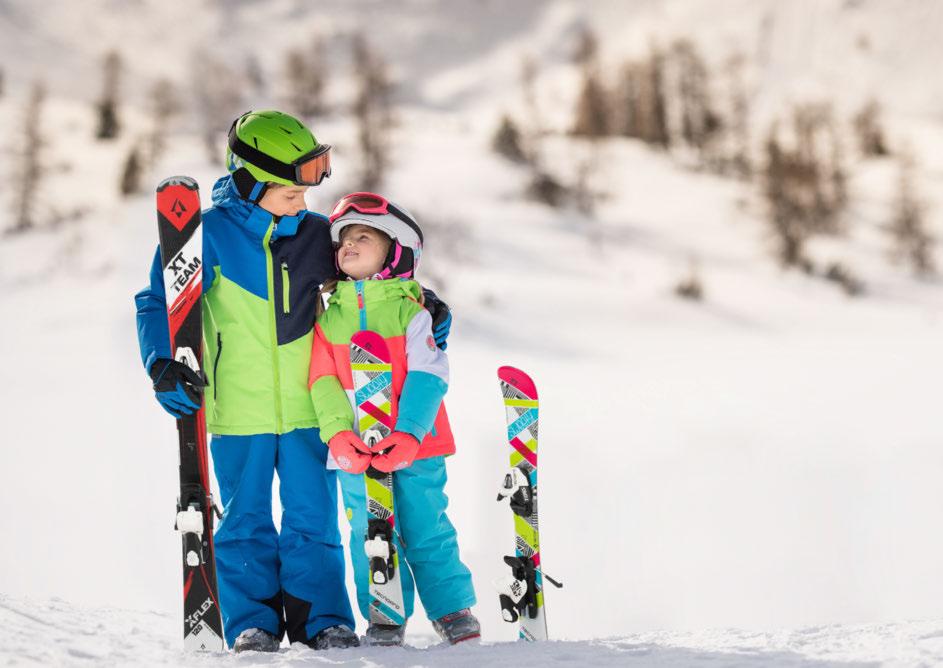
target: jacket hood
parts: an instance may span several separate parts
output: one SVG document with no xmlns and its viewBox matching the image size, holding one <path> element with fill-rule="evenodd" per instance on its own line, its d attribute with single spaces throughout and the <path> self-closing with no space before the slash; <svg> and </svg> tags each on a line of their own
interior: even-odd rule
<svg viewBox="0 0 943 668">
<path fill-rule="evenodd" d="M 353 280 L 339 281 L 328 303 L 344 303 L 358 306 L 357 285 L 362 284 L 362 291 L 367 301 L 381 300 L 380 301 L 401 299 L 405 297 L 421 303 L 421 288 L 415 280 L 394 279 L 353 281 Z"/>
<path fill-rule="evenodd" d="M 227 215 L 236 222 L 243 224 L 260 237 L 264 235 L 273 218 L 272 214 L 256 204 L 251 203 L 241 198 L 231 176 L 227 175 L 218 179 L 214 185 L 212 192 L 212 201 L 215 208 L 224 209 Z M 310 214 L 320 216 L 306 210 L 302 210 L 293 216 L 283 216 L 278 219 L 276 228 L 273 232 L 272 239 L 276 238 L 294 235 L 301 220 Z"/>
</svg>

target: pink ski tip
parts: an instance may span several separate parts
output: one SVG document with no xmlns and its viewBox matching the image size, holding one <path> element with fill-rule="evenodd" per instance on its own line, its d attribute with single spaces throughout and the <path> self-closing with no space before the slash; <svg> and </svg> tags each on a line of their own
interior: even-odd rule
<svg viewBox="0 0 943 668">
<path fill-rule="evenodd" d="M 536 386 L 533 380 L 524 372 L 514 367 L 508 366 L 503 366 L 498 369 L 498 375 L 499 379 L 516 388 L 530 398 L 536 400 L 538 397 Z"/>
<path fill-rule="evenodd" d="M 389 349 L 385 340 L 379 333 L 369 330 L 362 330 L 354 333 L 351 338 L 351 343 L 359 347 L 378 358 L 385 363 L 390 363 L 392 358 Z"/>
</svg>

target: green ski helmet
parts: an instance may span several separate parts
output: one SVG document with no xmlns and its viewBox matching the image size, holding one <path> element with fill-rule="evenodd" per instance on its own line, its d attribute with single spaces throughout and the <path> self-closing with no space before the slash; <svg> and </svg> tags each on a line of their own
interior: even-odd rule
<svg viewBox="0 0 943 668">
<path fill-rule="evenodd" d="M 330 145 L 319 144 L 313 134 L 297 118 L 276 110 L 248 111 L 234 121 L 229 131 L 227 153 L 227 167 L 233 178 L 240 195 L 251 202 L 257 202 L 262 198 L 269 183 L 314 186 L 330 175 Z"/>
</svg>

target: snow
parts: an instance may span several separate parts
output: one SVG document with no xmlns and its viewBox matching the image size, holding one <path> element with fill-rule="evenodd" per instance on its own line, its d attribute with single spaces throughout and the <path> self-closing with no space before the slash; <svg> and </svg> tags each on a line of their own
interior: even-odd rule
<svg viewBox="0 0 943 668">
<path fill-rule="evenodd" d="M 466 642 L 454 647 L 444 646 L 430 635 L 411 636 L 408 648 L 358 648 L 316 652 L 302 645 L 286 646 L 273 655 L 253 652 L 239 655 L 206 653 L 185 654 L 179 646 L 178 621 L 169 614 L 116 608 L 80 608 L 56 598 L 41 602 L 0 596 L 0 627 L 5 631 L 3 654 L 14 658 L 14 665 L 103 666 L 268 666 L 273 668 L 312 665 L 405 668 L 446 665 L 461 668 L 504 665 L 594 666 L 598 665 L 657 666 L 800 666 L 817 668 L 874 665 L 933 665 L 943 653 L 943 620 L 886 624 L 831 625 L 765 632 L 752 632 L 734 629 L 713 629 L 696 632 L 646 632 L 582 641 L 551 641 L 535 644 L 504 642 Z"/>
<path fill-rule="evenodd" d="M 80 221 L 0 240 L 3 450 L 0 472 L 0 661 L 51 664 L 206 664 L 491 665 L 535 661 L 563 665 L 844 665 L 862 663 L 917 666 L 943 663 L 940 512 L 943 503 L 940 401 L 943 372 L 943 283 L 917 280 L 888 260 L 886 224 L 897 171 L 890 159 L 856 163 L 850 183 L 853 203 L 847 238 L 817 240 L 810 250 L 817 262 L 843 261 L 866 283 L 867 295 L 850 300 L 835 285 L 776 266 L 754 189 L 685 167 L 632 141 L 612 140 L 595 149 L 550 133 L 545 145 L 545 164 L 565 167 L 600 151 L 593 187 L 606 194 L 593 220 L 521 199 L 526 173 L 489 152 L 490 135 L 503 111 L 520 114 L 519 59 L 528 52 L 539 59 L 542 119 L 550 131 L 565 129 L 577 80 L 566 50 L 582 23 L 607 27 L 603 53 L 610 65 L 647 50 L 648 41 L 693 33 L 712 62 L 724 59 L 737 44 L 766 55 L 755 75 L 761 115 L 811 91 L 833 91 L 841 109 L 855 109 L 877 87 L 884 92 L 892 143 L 910 140 L 918 153 L 919 183 L 938 237 L 943 237 L 943 128 L 940 123 L 938 4 L 922 2 L 689 2 L 495 3 L 405 2 L 390 10 L 377 3 L 228 2 L 195 4 L 193 21 L 177 22 L 171 5 L 154 1 L 72 4 L 51 0 L 41 10 L 26 2 L 0 3 L 0 45 L 8 90 L 0 100 L 0 116 L 18 125 L 30 73 L 43 71 L 51 85 L 45 124 L 59 169 L 43 185 L 43 207 L 90 212 Z M 213 42 L 224 29 L 245 36 L 263 24 L 287 46 L 353 26 L 367 6 L 403 43 L 378 40 L 401 79 L 395 169 L 383 191 L 416 213 L 428 231 L 423 273 L 455 309 L 448 404 L 460 451 L 449 463 L 450 514 L 475 581 L 485 644 L 437 648 L 429 623 L 417 612 L 404 650 L 337 651 L 323 655 L 295 648 L 266 657 L 183 657 L 179 636 L 179 536 L 172 530 L 177 472 L 174 425 L 155 404 L 136 349 L 132 295 L 145 281 L 156 239 L 150 195 L 118 200 L 115 185 L 129 144 L 148 127 L 141 103 L 128 109 L 123 137 L 111 145 L 91 141 L 100 51 L 123 34 L 142 49 L 128 66 L 140 91 L 158 75 L 181 76 L 184 47 L 159 65 L 157 34 Z M 509 511 L 493 497 L 507 465 L 496 368 L 505 363 L 527 369 L 541 395 L 541 521 L 544 565 L 566 587 L 547 592 L 551 643 L 531 648 L 514 643 L 514 626 L 503 623 L 491 582 L 506 572 L 500 557 L 513 547 Z M 335 175 L 308 195 L 311 209 L 323 211 L 342 193 L 356 188 L 356 128 L 337 112 L 316 122 L 316 133 L 336 146 Z M 192 175 L 203 185 L 204 205 L 219 170 L 185 122 L 175 132 L 149 183 L 176 172 Z M 671 292 L 694 261 L 707 290 L 701 305 L 677 299 Z M 342 33 L 332 39 L 331 62 L 344 66 Z M 350 82 L 340 75 L 330 83 L 339 100 L 350 94 Z M 268 72 L 276 72 L 278 52 L 259 54 Z M 867 33 L 871 49 L 856 46 Z"/>
</svg>

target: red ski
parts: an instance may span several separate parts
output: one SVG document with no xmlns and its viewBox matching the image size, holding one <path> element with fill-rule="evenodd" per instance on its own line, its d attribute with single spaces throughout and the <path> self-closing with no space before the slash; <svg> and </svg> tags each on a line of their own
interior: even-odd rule
<svg viewBox="0 0 943 668">
<path fill-rule="evenodd" d="M 218 599 L 213 541 L 214 511 L 209 477 L 204 407 L 195 413 L 178 419 L 180 488 L 177 507 L 176 526 L 182 537 L 184 613 L 184 648 L 188 650 L 220 651 L 224 649 L 223 631 Z M 187 365 L 198 373 L 202 373 L 202 327 L 201 306 L 202 284 L 202 234 L 199 189 L 195 180 L 179 176 L 166 179 L 157 188 L 158 229 L 172 351 L 174 359 Z"/>
</svg>

